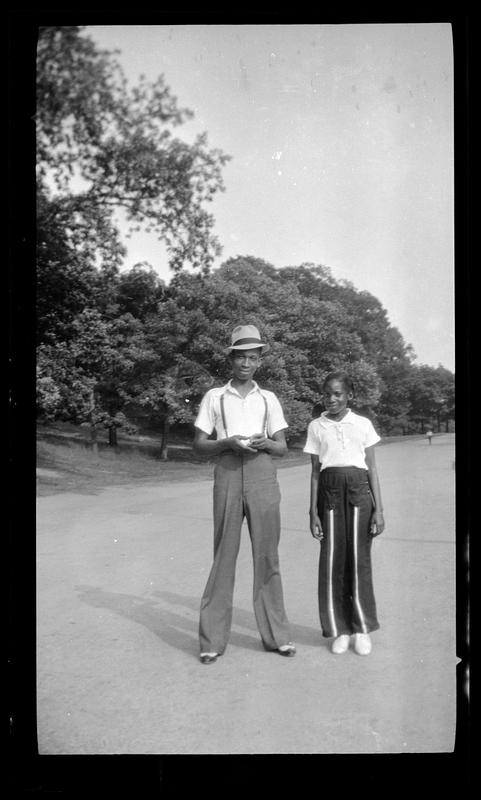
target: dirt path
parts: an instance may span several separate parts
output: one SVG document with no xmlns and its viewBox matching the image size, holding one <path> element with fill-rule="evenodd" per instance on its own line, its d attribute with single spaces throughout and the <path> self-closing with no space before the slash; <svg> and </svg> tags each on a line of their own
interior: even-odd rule
<svg viewBox="0 0 481 800">
<path fill-rule="evenodd" d="M 374 651 L 368 658 L 332 655 L 320 635 L 316 603 L 317 544 L 307 532 L 308 465 L 280 469 L 283 527 L 280 551 L 286 605 L 299 655 L 290 660 L 262 651 L 251 604 L 252 566 L 246 528 L 238 560 L 234 622 L 229 648 L 215 665 L 204 667 L 197 660 L 198 607 L 212 558 L 211 486 L 205 481 L 108 488 L 97 494 L 61 494 L 37 499 L 38 738 L 40 754 L 354 753 L 449 752 L 453 749 L 455 720 L 455 663 L 454 436 L 441 435 L 430 446 L 423 440 L 395 443 L 377 449 L 388 529 L 373 547 L 374 575 L 381 629 L 373 635 Z"/>
</svg>

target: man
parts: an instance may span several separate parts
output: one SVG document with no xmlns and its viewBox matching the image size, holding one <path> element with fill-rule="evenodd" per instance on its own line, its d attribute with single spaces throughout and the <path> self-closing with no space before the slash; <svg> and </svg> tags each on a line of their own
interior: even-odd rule
<svg viewBox="0 0 481 800">
<path fill-rule="evenodd" d="M 282 456 L 287 452 L 284 430 L 288 427 L 279 402 L 274 393 L 259 388 L 253 377 L 261 362 L 261 355 L 269 348 L 261 339 L 258 329 L 252 325 L 239 325 L 234 329 L 229 348 L 232 378 L 225 386 L 208 391 L 202 401 L 195 423 L 194 449 L 197 453 L 218 457 L 214 475 L 214 560 L 201 602 L 199 633 L 201 664 L 214 663 L 224 651 L 230 634 L 236 562 L 239 549 L 242 521 L 246 517 L 252 545 L 254 568 L 253 600 L 255 616 L 264 647 L 286 656 L 294 656 L 296 651 L 289 639 L 289 624 L 285 613 L 278 555 L 280 532 L 280 491 L 271 455 Z M 217 439 L 208 439 L 215 429 Z"/>
</svg>

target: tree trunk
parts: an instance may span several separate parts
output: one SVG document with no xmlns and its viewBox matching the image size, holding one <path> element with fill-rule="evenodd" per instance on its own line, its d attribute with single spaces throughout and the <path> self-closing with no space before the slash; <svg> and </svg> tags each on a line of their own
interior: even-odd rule
<svg viewBox="0 0 481 800">
<path fill-rule="evenodd" d="M 161 454 L 160 456 L 161 460 L 168 460 L 168 436 L 170 428 L 170 422 L 168 417 L 165 417 L 163 421 L 162 431 L 161 448 Z"/>
<path fill-rule="evenodd" d="M 93 422 L 91 422 L 90 429 L 90 441 L 93 454 L 97 457 L 98 455 L 98 450 L 97 433 L 96 424 Z"/>
<path fill-rule="evenodd" d="M 95 400 L 93 390 L 91 394 L 90 415 L 90 441 L 93 453 L 97 458 L 98 454 L 97 431 L 96 424 L 94 420 Z"/>
<path fill-rule="evenodd" d="M 109 427 L 109 446 L 116 448 L 118 446 L 117 433 L 117 428 L 113 425 Z"/>
</svg>

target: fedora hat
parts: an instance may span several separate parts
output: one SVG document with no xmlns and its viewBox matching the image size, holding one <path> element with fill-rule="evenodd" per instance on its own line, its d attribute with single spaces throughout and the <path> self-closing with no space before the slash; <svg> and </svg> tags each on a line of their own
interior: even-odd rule
<svg viewBox="0 0 481 800">
<path fill-rule="evenodd" d="M 261 341 L 261 338 L 258 329 L 252 325 L 240 325 L 235 327 L 231 336 L 231 345 L 226 348 L 226 352 L 230 352 L 233 350 L 243 350 L 261 348 L 264 353 L 269 349 L 269 345 Z"/>
</svg>

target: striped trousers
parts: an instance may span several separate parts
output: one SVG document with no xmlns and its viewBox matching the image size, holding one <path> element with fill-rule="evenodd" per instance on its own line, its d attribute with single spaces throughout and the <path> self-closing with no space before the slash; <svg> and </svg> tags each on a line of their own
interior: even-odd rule
<svg viewBox="0 0 481 800">
<path fill-rule="evenodd" d="M 336 637 L 343 634 L 368 633 L 379 628 L 372 579 L 370 522 L 374 506 L 366 470 L 355 467 L 332 467 L 321 470 L 319 481 L 318 510 L 324 534 L 320 552 L 318 590 L 319 611 L 323 637 Z"/>
</svg>

